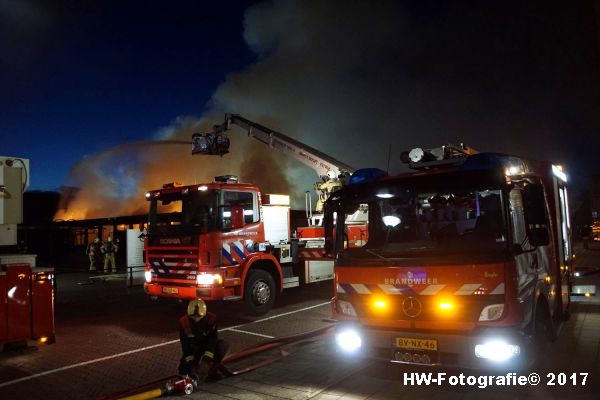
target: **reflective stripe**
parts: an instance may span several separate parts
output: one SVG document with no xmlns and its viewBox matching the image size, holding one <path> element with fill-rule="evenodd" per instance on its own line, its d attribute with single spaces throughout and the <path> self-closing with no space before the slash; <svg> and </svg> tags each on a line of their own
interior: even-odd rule
<svg viewBox="0 0 600 400">
<path fill-rule="evenodd" d="M 214 353 L 213 353 L 209 351 L 205 351 L 203 355 L 204 356 L 206 356 L 210 358 L 214 358 Z"/>
<path fill-rule="evenodd" d="M 419 286 L 397 285 L 382 284 L 376 285 L 368 285 L 357 283 L 337 283 L 336 287 L 337 293 L 355 293 L 365 295 L 379 293 L 379 290 L 388 295 L 411 295 L 409 296 L 420 295 L 429 296 L 438 294 L 445 290 L 449 291 L 454 289 L 448 285 L 438 284 L 425 286 L 420 292 L 417 292 Z M 504 283 L 500 283 L 495 289 L 489 292 L 482 288 L 480 283 L 466 284 L 459 287 L 453 294 L 456 295 L 482 295 L 487 293 L 491 295 L 504 294 Z"/>
<path fill-rule="evenodd" d="M 230 247 L 228 243 L 224 242 L 223 241 L 222 248 L 222 254 L 227 261 L 228 261 L 230 265 L 234 265 L 237 264 L 230 253 Z"/>
<path fill-rule="evenodd" d="M 385 293 L 388 294 L 401 294 L 402 290 L 401 288 L 398 288 L 393 285 L 389 285 L 381 284 L 377 286 Z"/>
<path fill-rule="evenodd" d="M 352 287 L 357 293 L 362 294 L 370 294 L 371 292 L 365 285 L 361 284 L 351 284 Z"/>
<path fill-rule="evenodd" d="M 470 295 L 474 293 L 481 285 L 481 284 L 477 283 L 479 284 L 465 284 L 458 290 L 453 294 L 457 295 Z"/>
<path fill-rule="evenodd" d="M 428 285 L 424 290 L 419 293 L 421 295 L 434 295 L 436 294 L 443 289 L 447 285 Z"/>
<path fill-rule="evenodd" d="M 504 283 L 500 283 L 492 292 L 488 293 L 491 295 L 501 294 L 504 294 Z"/>
</svg>

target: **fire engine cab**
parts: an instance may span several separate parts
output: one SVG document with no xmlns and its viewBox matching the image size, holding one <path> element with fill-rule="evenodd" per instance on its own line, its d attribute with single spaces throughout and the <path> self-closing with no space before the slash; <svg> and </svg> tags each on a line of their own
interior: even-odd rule
<svg viewBox="0 0 600 400">
<path fill-rule="evenodd" d="M 560 323 L 569 317 L 571 275 L 573 259 L 567 190 L 567 175 L 559 165 L 496 153 L 479 153 L 465 146 L 449 146 L 432 149 L 413 149 L 400 157 L 417 171 L 390 177 L 356 171 L 347 186 L 333 194 L 325 206 L 326 249 L 334 255 L 335 293 L 332 302 L 333 317 L 337 320 L 336 342 L 340 352 L 355 357 L 362 356 L 400 363 L 453 366 L 471 368 L 507 368 L 528 366 L 557 334 Z M 361 245 L 350 247 L 341 234 L 346 228 L 346 217 L 360 208 L 368 211 L 367 234 Z"/>
</svg>

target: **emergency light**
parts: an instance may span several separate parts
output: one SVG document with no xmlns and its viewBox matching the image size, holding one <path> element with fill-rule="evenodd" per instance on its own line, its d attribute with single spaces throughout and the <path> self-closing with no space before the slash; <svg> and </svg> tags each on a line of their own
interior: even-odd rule
<svg viewBox="0 0 600 400">
<path fill-rule="evenodd" d="M 238 176 L 234 175 L 222 175 L 220 176 L 215 176 L 215 179 L 214 177 L 215 182 L 224 183 L 238 183 L 239 179 L 238 180 Z"/>
<path fill-rule="evenodd" d="M 348 185 L 372 182 L 378 181 L 379 179 L 388 175 L 387 172 L 377 168 L 363 168 L 365 169 L 360 169 L 354 172 L 350 178 Z"/>
</svg>

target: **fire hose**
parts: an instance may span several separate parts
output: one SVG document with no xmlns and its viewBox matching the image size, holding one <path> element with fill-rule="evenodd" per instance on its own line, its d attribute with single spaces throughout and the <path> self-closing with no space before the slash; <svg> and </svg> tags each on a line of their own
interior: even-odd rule
<svg viewBox="0 0 600 400">
<path fill-rule="evenodd" d="M 235 371 L 230 371 L 226 366 L 227 363 L 232 363 L 254 355 L 260 353 L 286 345 L 294 345 L 319 336 L 330 334 L 333 328 L 332 324 L 318 329 L 285 337 L 277 338 L 263 342 L 227 356 L 222 361 L 218 368 L 226 377 L 240 375 L 276 362 L 290 354 L 292 352 L 282 350 L 275 356 Z M 180 393 L 191 394 L 194 390 L 191 378 L 177 375 L 171 375 L 138 386 L 98 398 L 98 400 L 142 400 L 155 398 L 176 393 Z"/>
</svg>

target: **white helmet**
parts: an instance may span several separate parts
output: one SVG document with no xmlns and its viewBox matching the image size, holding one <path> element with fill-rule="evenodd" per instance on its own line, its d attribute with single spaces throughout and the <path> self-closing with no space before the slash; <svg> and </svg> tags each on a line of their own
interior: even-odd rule
<svg viewBox="0 0 600 400">
<path fill-rule="evenodd" d="M 112 237 L 108 237 L 107 240 L 108 242 L 112 242 Z"/>
<path fill-rule="evenodd" d="M 327 174 L 326 174 L 329 179 L 335 179 L 336 177 L 336 175 L 334 171 L 332 170 L 327 171 Z"/>
</svg>

